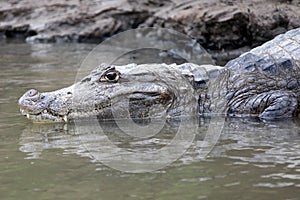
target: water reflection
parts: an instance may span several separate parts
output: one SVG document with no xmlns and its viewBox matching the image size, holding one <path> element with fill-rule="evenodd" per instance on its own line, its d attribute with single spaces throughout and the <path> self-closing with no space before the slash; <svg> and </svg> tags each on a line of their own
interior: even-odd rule
<svg viewBox="0 0 300 200">
<path fill-rule="evenodd" d="M 225 156 L 228 158 L 237 160 L 237 162 L 252 163 L 259 167 L 269 167 L 271 162 L 272 165 L 282 164 L 286 164 L 290 167 L 299 167 L 300 157 L 299 158 L 300 146 L 300 138 L 299 119 L 290 120 L 272 121 L 263 122 L 259 120 L 247 119 L 228 119 L 226 129 L 223 131 L 221 143 L 215 147 L 213 154 L 221 156 Z"/>
<path fill-rule="evenodd" d="M 196 134 L 203 134 L 198 132 L 198 117 L 192 118 L 181 118 L 165 124 L 162 129 L 155 134 L 150 134 L 149 137 L 136 137 L 136 135 L 131 133 L 132 126 L 127 126 L 123 123 L 122 127 L 118 126 L 122 120 L 114 121 L 102 121 L 98 123 L 93 123 L 93 121 L 79 121 L 75 123 L 63 124 L 33 124 L 24 130 L 21 136 L 20 141 L 21 146 L 20 150 L 27 153 L 28 158 L 39 158 L 44 150 L 58 148 L 62 149 L 67 153 L 74 153 L 84 157 L 88 157 L 94 162 L 101 162 L 111 167 L 122 171 L 133 172 L 140 172 L 151 171 L 165 167 L 182 156 L 194 140 Z M 156 131 L 154 128 L 152 131 Z"/>
<path fill-rule="evenodd" d="M 268 168 L 273 167 L 279 164 L 286 164 L 288 168 L 300 169 L 300 123 L 299 119 L 282 121 L 266 122 L 251 118 L 226 118 L 224 125 L 217 127 L 223 129 L 218 133 L 215 128 L 213 134 L 222 134 L 214 138 L 219 141 L 213 146 L 205 146 L 204 141 L 206 136 L 211 134 L 210 124 L 216 122 L 211 118 L 200 118 L 202 119 L 191 122 L 184 121 L 187 125 L 192 127 L 196 121 L 198 129 L 194 139 L 189 148 L 176 162 L 171 165 L 183 165 L 200 162 L 204 159 L 201 153 L 206 147 L 209 151 L 208 158 L 216 158 L 225 157 L 232 160 L 232 165 L 239 164 L 247 165 L 251 163 L 257 167 L 262 168 Z M 28 159 L 39 158 L 42 154 L 44 150 L 53 149 L 63 149 L 63 154 L 76 154 L 80 156 L 87 157 L 93 162 L 97 162 L 105 160 L 119 162 L 123 152 L 119 149 L 125 149 L 129 152 L 143 152 L 148 154 L 169 144 L 172 139 L 178 132 L 179 123 L 168 123 L 158 134 L 148 138 L 134 138 L 129 135 L 124 134 L 114 122 L 103 122 L 99 130 L 99 126 L 87 123 L 81 124 L 43 124 L 32 124 L 25 129 L 20 137 L 20 150 L 26 153 Z M 185 127 L 185 135 L 194 134 L 192 130 Z M 109 141 L 119 148 L 114 148 L 106 143 Z M 141 161 L 137 156 L 135 165 Z M 106 148 L 113 148 L 111 149 L 102 150 Z"/>
</svg>

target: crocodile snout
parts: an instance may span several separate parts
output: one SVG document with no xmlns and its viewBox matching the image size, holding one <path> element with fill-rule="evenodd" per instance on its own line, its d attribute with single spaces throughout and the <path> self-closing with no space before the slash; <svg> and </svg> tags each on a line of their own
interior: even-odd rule
<svg viewBox="0 0 300 200">
<path fill-rule="evenodd" d="M 25 116 L 30 119 L 34 119 L 36 121 L 47 121 L 60 122 L 67 121 L 67 115 L 70 109 L 72 102 L 72 93 L 70 88 L 66 88 L 68 89 L 63 89 L 52 92 L 40 92 L 34 89 L 31 89 L 24 93 L 22 97 L 18 101 L 20 108 L 21 113 Z"/>
<path fill-rule="evenodd" d="M 37 114 L 44 110 L 45 108 L 48 104 L 48 102 L 44 95 L 41 95 L 38 91 L 34 89 L 29 89 L 18 101 L 18 103 L 23 114 Z"/>
</svg>

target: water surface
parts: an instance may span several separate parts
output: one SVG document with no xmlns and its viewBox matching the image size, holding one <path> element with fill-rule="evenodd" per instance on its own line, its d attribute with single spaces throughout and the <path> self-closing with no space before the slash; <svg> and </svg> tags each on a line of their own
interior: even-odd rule
<svg viewBox="0 0 300 200">
<path fill-rule="evenodd" d="M 90 148 L 95 141 L 88 140 L 90 134 L 89 130 L 80 132 L 73 125 L 51 124 L 33 124 L 24 117 L 20 115 L 17 104 L 17 100 L 27 89 L 35 88 L 41 91 L 49 91 L 70 85 L 74 82 L 77 70 L 82 60 L 93 47 L 93 45 L 81 44 L 42 44 L 2 43 L 0 49 L 0 113 L 0 199 L 174 199 L 300 199 L 300 123 L 299 119 L 265 122 L 254 119 L 219 119 L 223 124 L 220 137 L 215 146 L 205 159 L 200 156 L 201 142 L 207 133 L 210 124 L 213 119 L 197 119 L 198 134 L 187 152 L 174 163 L 154 172 L 148 173 L 132 173 L 120 172 L 105 165 L 93 156 L 97 149 Z M 142 140 L 129 140 L 125 137 L 120 137 L 114 133 L 114 125 L 107 123 L 104 129 L 111 139 L 122 148 L 132 149 L 137 148 L 146 152 L 154 148 L 165 145 L 167 139 L 173 137 L 172 129 L 167 129 L 163 135 Z M 187 134 L 192 130 L 186 129 Z M 195 123 L 190 125 L 195 128 Z"/>
</svg>

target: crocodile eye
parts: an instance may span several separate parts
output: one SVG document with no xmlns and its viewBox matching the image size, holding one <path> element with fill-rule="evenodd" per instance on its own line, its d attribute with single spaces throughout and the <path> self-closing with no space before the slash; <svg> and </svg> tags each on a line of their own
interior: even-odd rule
<svg viewBox="0 0 300 200">
<path fill-rule="evenodd" d="M 108 72 L 101 77 L 100 80 L 102 82 L 117 82 L 119 78 L 119 73 L 115 71 L 110 71 L 112 72 Z"/>
</svg>

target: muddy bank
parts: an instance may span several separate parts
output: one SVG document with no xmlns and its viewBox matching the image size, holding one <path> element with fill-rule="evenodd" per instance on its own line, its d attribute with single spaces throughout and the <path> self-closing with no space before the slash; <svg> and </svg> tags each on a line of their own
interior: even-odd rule
<svg viewBox="0 0 300 200">
<path fill-rule="evenodd" d="M 300 26 L 300 4 L 298 0 L 226 0 L 163 0 L 92 0 L 88 1 L 76 0 L 50 0 L 46 1 L 26 0 L 10 0 L 6 1 L 0 1 L 0 39 L 20 38 L 30 42 L 98 42 L 119 32 L 133 28 L 144 27 L 161 27 L 172 28 L 197 39 L 206 49 L 219 51 L 237 49 L 243 47 L 253 47 L 273 38 L 274 36 Z"/>
</svg>

